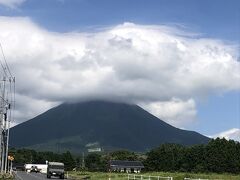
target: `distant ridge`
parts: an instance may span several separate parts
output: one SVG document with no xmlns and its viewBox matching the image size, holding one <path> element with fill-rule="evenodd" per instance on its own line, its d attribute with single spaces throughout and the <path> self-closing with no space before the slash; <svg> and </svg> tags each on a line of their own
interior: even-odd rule
<svg viewBox="0 0 240 180">
<path fill-rule="evenodd" d="M 74 103 L 76 104 L 65 103 L 53 108 L 42 114 L 30 120 L 11 128 L 10 141 L 10 145 L 14 147 L 27 147 L 39 150 L 49 150 L 57 152 L 68 150 L 75 152 L 85 151 L 91 147 L 95 148 L 108 150 L 125 149 L 135 151 L 146 151 L 163 143 L 176 143 L 185 145 L 204 144 L 208 142 L 210 139 L 196 132 L 183 130 L 174 127 L 168 124 L 149 113 L 137 105 L 133 105 L 122 103 L 118 103 L 102 101 L 88 101 L 90 102 Z"/>
</svg>

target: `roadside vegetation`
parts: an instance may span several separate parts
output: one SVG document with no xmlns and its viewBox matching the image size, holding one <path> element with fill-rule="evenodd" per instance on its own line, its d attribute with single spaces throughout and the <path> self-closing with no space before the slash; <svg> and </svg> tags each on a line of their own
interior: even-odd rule
<svg viewBox="0 0 240 180">
<path fill-rule="evenodd" d="M 137 153 L 124 150 L 117 151 L 106 153 L 89 153 L 84 158 L 84 162 L 82 156 L 75 156 L 68 152 L 60 154 L 49 152 L 37 152 L 33 150 L 23 149 L 11 149 L 10 154 L 15 157 L 14 163 L 45 163 L 46 160 L 51 161 L 59 161 L 64 163 L 66 171 L 71 171 L 71 176 L 82 178 L 90 176 L 93 179 L 106 179 L 109 175 L 109 160 L 129 160 L 133 161 L 135 160 L 142 161 L 145 167 L 142 173 L 145 175 L 150 175 L 171 176 L 175 179 L 183 179 L 183 177 L 187 177 L 209 179 L 240 179 L 240 143 L 235 141 L 218 138 L 210 141 L 207 145 L 184 146 L 176 144 L 163 144 L 158 147 L 153 149 L 146 153 Z M 121 178 L 127 174 L 115 173 L 111 173 L 111 178 Z"/>
<path fill-rule="evenodd" d="M 145 176 L 145 179 L 148 179 L 148 176 L 154 176 L 169 177 L 173 177 L 173 180 L 184 180 L 184 178 L 188 178 L 199 179 L 199 178 L 203 179 L 207 179 L 211 180 L 212 179 L 217 180 L 215 179 L 222 180 L 238 180 L 240 179 L 240 175 L 234 174 L 229 174 L 205 173 L 193 173 L 175 172 L 148 172 L 146 173 L 136 174 Z M 128 175 L 125 173 L 114 173 L 94 172 L 89 172 L 79 171 L 77 172 L 69 172 L 69 177 L 70 177 L 77 180 L 83 179 L 100 180 L 109 180 L 109 178 L 112 180 L 126 180 L 128 179 Z"/>
<path fill-rule="evenodd" d="M 14 176 L 8 173 L 3 173 L 5 174 L 0 174 L 0 180 L 13 180 L 14 177 L 12 177 Z"/>
</svg>

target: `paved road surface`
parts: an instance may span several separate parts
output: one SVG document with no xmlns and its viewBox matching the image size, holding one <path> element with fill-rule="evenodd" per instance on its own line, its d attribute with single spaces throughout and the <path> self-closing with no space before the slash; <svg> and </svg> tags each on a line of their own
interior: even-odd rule
<svg viewBox="0 0 240 180">
<path fill-rule="evenodd" d="M 16 172 L 15 173 L 15 180 L 45 180 L 47 179 L 46 174 L 38 173 L 29 173 L 22 171 L 18 171 Z M 51 178 L 53 179 L 57 179 L 59 178 L 53 177 Z"/>
</svg>

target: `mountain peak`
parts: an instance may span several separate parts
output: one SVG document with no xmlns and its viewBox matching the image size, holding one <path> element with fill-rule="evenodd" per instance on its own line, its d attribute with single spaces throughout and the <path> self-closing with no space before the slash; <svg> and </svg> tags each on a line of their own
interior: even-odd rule
<svg viewBox="0 0 240 180">
<path fill-rule="evenodd" d="M 14 127 L 11 130 L 10 142 L 12 146 L 55 151 L 59 150 L 70 150 L 74 152 L 85 151 L 88 144 L 99 144 L 97 146 L 107 150 L 120 149 L 126 149 L 136 151 L 145 151 L 164 143 L 177 143 L 187 145 L 207 143 L 210 139 L 195 132 L 178 129 L 168 124 L 149 113 L 138 106 L 133 104 L 96 100 L 77 103 L 65 103 L 54 108 L 28 121 Z"/>
</svg>

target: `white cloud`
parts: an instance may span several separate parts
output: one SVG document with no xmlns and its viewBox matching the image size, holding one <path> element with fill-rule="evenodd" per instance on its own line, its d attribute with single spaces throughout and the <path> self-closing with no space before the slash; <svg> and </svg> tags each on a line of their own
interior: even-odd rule
<svg viewBox="0 0 240 180">
<path fill-rule="evenodd" d="M 6 6 L 10 8 L 16 8 L 26 1 L 27 0 L 0 0 L 0 5 L 2 5 Z"/>
<path fill-rule="evenodd" d="M 10 124 L 10 128 L 14 127 L 15 126 L 19 124 L 15 122 L 11 122 Z"/>
<path fill-rule="evenodd" d="M 29 96 L 28 96 L 17 94 L 16 99 L 17 99 L 16 104 L 17 109 L 15 110 L 13 115 L 14 117 L 12 123 L 15 124 L 19 122 L 27 120 L 31 118 L 32 118 L 38 114 L 40 114 L 59 104 L 58 102 L 49 102 L 45 100 L 38 99 L 34 99 Z M 16 120 L 18 121 L 15 121 Z"/>
<path fill-rule="evenodd" d="M 213 93 L 221 93 L 240 89 L 240 64 L 237 60 L 237 47 L 225 43 L 219 40 L 203 39 L 174 28 L 163 26 L 146 26 L 126 23 L 97 32 L 89 33 L 82 32 L 66 33 L 60 33 L 50 32 L 40 27 L 27 18 L 18 18 L 0 17 L 0 39 L 10 66 L 16 77 L 18 97 L 26 97 L 27 101 L 21 101 L 18 107 L 24 107 L 33 117 L 37 112 L 34 106 L 23 106 L 39 101 L 39 106 L 48 107 L 59 102 L 70 101 L 80 101 L 90 99 L 97 99 L 114 100 L 142 104 L 150 104 L 150 110 L 159 116 L 167 119 L 171 123 L 181 126 L 195 119 L 196 109 L 194 100 Z M 22 108 L 19 113 L 25 114 Z"/>
<path fill-rule="evenodd" d="M 151 113 L 157 117 L 161 119 L 174 126 L 179 127 L 184 126 L 188 124 L 191 124 L 196 118 L 197 111 L 196 108 L 195 102 L 193 99 L 189 99 L 185 101 L 179 99 L 173 98 L 169 101 L 155 102 L 148 104 L 143 104 L 142 106 Z"/>
<path fill-rule="evenodd" d="M 227 139 L 227 140 L 231 139 L 237 141 L 239 141 L 240 143 L 240 129 L 236 128 L 232 128 L 234 129 L 230 129 L 226 131 L 220 133 L 212 136 L 210 137 L 216 138 L 218 137 Z"/>
</svg>

